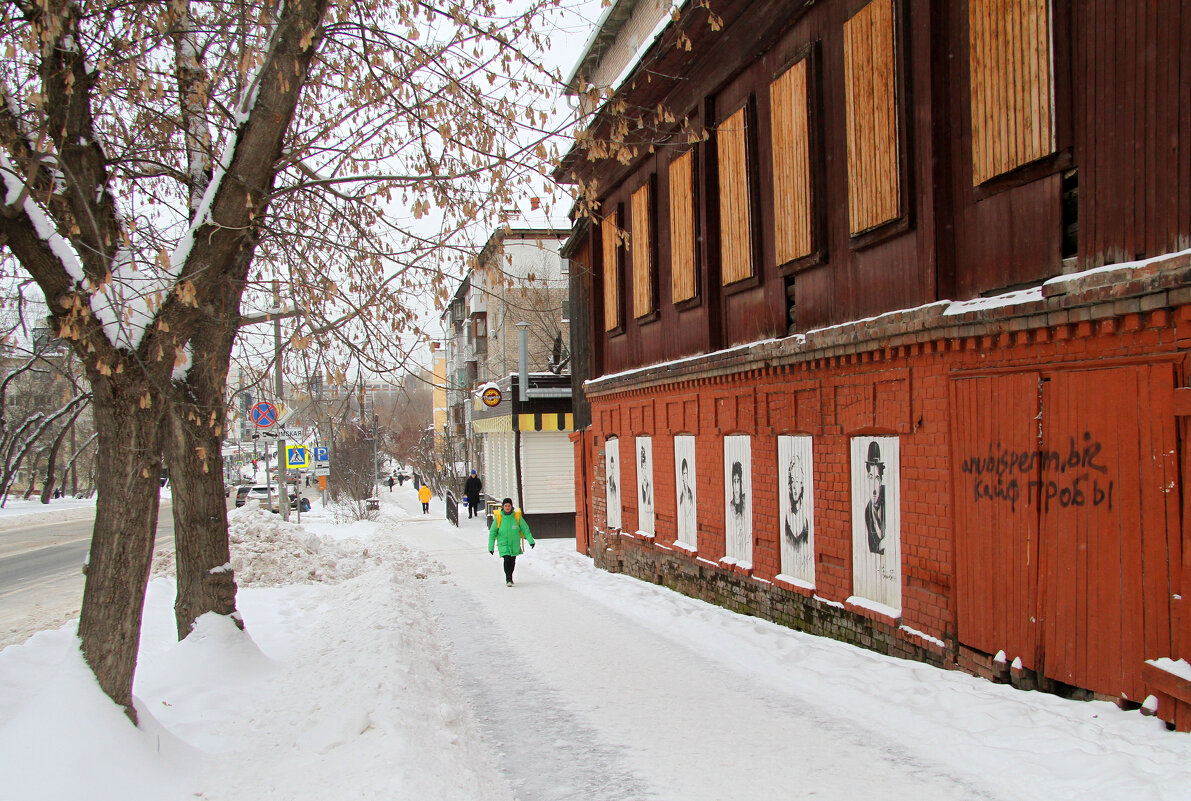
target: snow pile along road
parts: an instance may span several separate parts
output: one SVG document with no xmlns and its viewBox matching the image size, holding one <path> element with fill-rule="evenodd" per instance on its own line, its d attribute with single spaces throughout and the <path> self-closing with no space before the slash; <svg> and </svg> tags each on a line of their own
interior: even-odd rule
<svg viewBox="0 0 1191 801">
<path fill-rule="evenodd" d="M 319 582 L 337 583 L 358 575 L 365 567 L 369 554 L 366 546 L 357 540 L 321 537 L 301 525 L 284 521 L 279 515 L 258 508 L 256 501 L 228 513 L 231 566 L 239 587 L 270 587 Z M 175 552 L 170 548 L 160 548 L 154 555 L 153 576 L 173 576 L 175 572 Z"/>
</svg>

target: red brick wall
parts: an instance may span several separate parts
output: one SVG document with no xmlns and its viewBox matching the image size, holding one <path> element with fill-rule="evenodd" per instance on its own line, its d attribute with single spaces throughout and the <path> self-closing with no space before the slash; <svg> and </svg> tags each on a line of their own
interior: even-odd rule
<svg viewBox="0 0 1191 801">
<path fill-rule="evenodd" d="M 736 609 L 892 653 L 955 664 L 959 651 L 956 635 L 954 500 L 962 485 L 950 435 L 952 378 L 970 371 L 1041 369 L 1048 366 L 1175 358 L 1178 386 L 1187 385 L 1184 349 L 1191 341 L 1191 259 L 1181 255 L 1156 268 L 1131 271 L 1123 281 L 1096 275 L 1047 292 L 1042 300 L 1005 308 L 942 316 L 942 304 L 831 329 L 828 333 L 768 342 L 594 382 L 589 394 L 593 415 L 593 525 L 596 562 Z M 852 539 L 849 443 L 857 435 L 898 436 L 901 450 L 901 617 L 899 621 L 845 602 L 852 594 Z M 813 593 L 774 580 L 780 569 L 777 435 L 806 434 L 814 436 L 815 589 Z M 603 441 L 613 435 L 630 444 L 639 434 L 653 437 L 656 537 L 651 540 L 604 530 Z M 751 571 L 719 564 L 724 553 L 723 436 L 752 435 L 753 555 Z M 672 438 L 676 434 L 695 434 L 699 515 L 699 553 L 675 548 L 676 508 Z M 635 466 L 622 443 L 623 533 L 638 528 Z M 944 648 L 906 628 L 945 642 Z M 982 657 L 966 659 L 967 670 Z"/>
</svg>

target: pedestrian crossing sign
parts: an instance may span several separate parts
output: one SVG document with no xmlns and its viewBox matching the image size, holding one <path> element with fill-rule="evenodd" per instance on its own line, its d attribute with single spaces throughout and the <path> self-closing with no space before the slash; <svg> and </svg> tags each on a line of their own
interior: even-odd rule
<svg viewBox="0 0 1191 801">
<path fill-rule="evenodd" d="M 304 446 L 287 446 L 286 451 L 286 462 L 287 468 L 295 469 L 310 468 L 310 449 Z"/>
</svg>

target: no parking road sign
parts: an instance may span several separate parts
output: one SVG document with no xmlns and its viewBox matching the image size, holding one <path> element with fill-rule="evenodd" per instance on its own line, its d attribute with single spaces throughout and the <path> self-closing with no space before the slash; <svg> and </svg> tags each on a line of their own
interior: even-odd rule
<svg viewBox="0 0 1191 801">
<path fill-rule="evenodd" d="M 253 422 L 258 428 L 267 428 L 273 426 L 277 420 L 278 414 L 276 407 L 271 403 L 266 401 L 262 401 L 255 404 L 250 411 L 250 415 Z"/>
<path fill-rule="evenodd" d="M 286 460 L 287 468 L 299 469 L 310 467 L 310 449 L 305 446 L 286 446 Z"/>
</svg>

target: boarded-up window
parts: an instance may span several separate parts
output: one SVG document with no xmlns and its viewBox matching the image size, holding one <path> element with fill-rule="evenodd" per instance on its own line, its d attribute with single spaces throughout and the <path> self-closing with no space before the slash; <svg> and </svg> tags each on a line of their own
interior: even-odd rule
<svg viewBox="0 0 1191 801">
<path fill-rule="evenodd" d="M 693 151 L 689 151 L 671 161 L 669 169 L 670 256 L 671 260 L 672 300 L 676 303 L 693 298 L 696 294 L 693 176 Z"/>
<path fill-rule="evenodd" d="M 742 108 L 723 122 L 717 131 L 719 167 L 719 200 L 722 284 L 726 285 L 753 276 L 747 152 L 746 108 Z"/>
<path fill-rule="evenodd" d="M 634 317 L 641 317 L 651 313 L 655 310 L 653 289 L 654 279 L 652 215 L 652 199 L 651 184 L 647 182 L 631 195 L 631 249 L 633 272 L 633 299 Z"/>
<path fill-rule="evenodd" d="M 969 41 L 971 93 L 973 182 L 977 184 L 1050 154 L 1055 151 L 1050 13 L 1048 0 L 969 0 Z"/>
<path fill-rule="evenodd" d="M 893 0 L 874 0 L 844 24 L 846 130 L 848 159 L 850 232 L 855 235 L 895 219 L 901 215 L 898 161 L 898 137 L 895 101 L 895 48 Z"/>
<path fill-rule="evenodd" d="M 617 329 L 620 325 L 619 249 L 618 218 L 616 211 L 611 211 L 605 217 L 601 225 L 604 292 L 604 305 L 605 331 Z"/>
<path fill-rule="evenodd" d="M 779 265 L 809 255 L 812 249 L 811 219 L 811 195 L 807 79 L 807 62 L 804 58 L 770 84 L 772 120 L 775 234 L 776 260 Z"/>
</svg>

